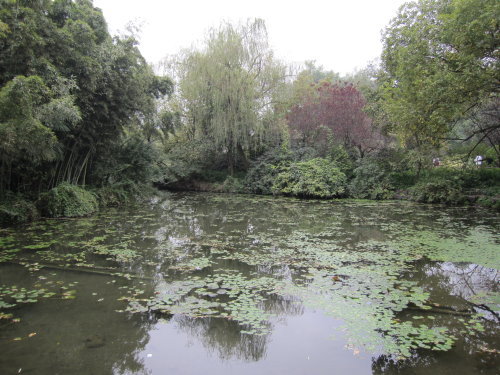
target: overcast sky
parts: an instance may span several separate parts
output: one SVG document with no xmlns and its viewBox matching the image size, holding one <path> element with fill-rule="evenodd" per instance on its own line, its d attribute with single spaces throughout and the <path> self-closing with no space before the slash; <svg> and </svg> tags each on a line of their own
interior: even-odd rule
<svg viewBox="0 0 500 375">
<path fill-rule="evenodd" d="M 314 60 L 328 70 L 332 70 L 344 74 L 366 66 L 369 62 L 380 56 L 381 48 L 381 31 L 396 14 L 398 9 L 407 0 L 247 0 L 243 1 L 237 0 L 94 0 L 94 5 L 102 9 L 111 33 L 118 34 L 131 21 L 142 26 L 140 49 L 142 53 L 149 62 L 156 63 L 167 55 L 176 54 L 181 48 L 190 47 L 194 42 L 203 40 L 209 28 L 219 26 L 222 20 L 236 23 L 257 17 L 265 20 L 269 36 L 270 44 L 278 57 L 288 63 L 300 64 L 306 60 Z"/>
</svg>

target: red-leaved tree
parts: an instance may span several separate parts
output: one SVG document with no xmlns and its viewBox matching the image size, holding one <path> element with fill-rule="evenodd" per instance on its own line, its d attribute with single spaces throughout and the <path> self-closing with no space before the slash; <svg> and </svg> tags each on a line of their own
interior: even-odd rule
<svg viewBox="0 0 500 375">
<path fill-rule="evenodd" d="M 361 157 L 372 151 L 381 147 L 385 143 L 385 139 L 377 128 L 373 126 L 372 121 L 363 110 L 366 101 L 362 93 L 352 84 L 340 85 L 322 81 L 315 89 L 308 92 L 300 102 L 292 107 L 287 117 L 292 139 L 300 145 L 323 148 L 331 138 L 335 144 L 340 144 L 349 149 L 356 149 Z"/>
</svg>

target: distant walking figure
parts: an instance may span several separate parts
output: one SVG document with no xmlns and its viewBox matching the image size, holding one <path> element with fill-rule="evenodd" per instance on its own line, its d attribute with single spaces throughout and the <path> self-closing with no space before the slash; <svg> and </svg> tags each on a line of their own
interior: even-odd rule
<svg viewBox="0 0 500 375">
<path fill-rule="evenodd" d="M 440 159 L 438 158 L 433 158 L 433 164 L 435 167 L 440 166 Z"/>
<path fill-rule="evenodd" d="M 480 166 L 482 165 L 483 157 L 481 155 L 477 155 L 474 160 L 474 161 L 476 165 L 476 166 Z"/>
</svg>

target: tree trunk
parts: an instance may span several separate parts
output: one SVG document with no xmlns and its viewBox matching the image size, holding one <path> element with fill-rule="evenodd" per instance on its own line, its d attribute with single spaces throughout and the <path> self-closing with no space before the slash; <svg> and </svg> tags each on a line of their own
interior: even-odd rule
<svg viewBox="0 0 500 375">
<path fill-rule="evenodd" d="M 230 176 L 233 176 L 234 174 L 234 158 L 233 153 L 232 151 L 228 151 L 227 156 L 228 172 Z"/>
</svg>

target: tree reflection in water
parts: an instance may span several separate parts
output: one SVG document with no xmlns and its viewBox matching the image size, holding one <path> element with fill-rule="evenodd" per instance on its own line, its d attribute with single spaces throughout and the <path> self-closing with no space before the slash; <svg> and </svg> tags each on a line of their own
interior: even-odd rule
<svg viewBox="0 0 500 375">
<path fill-rule="evenodd" d="M 180 337 L 196 337 L 202 349 L 225 361 L 276 362 L 277 336 L 283 352 L 304 347 L 288 341 L 291 336 L 300 341 L 303 334 L 286 330 L 281 322 L 300 321 L 295 327 L 316 326 L 311 337 L 328 339 L 333 333 L 331 322 L 309 313 L 302 304 L 348 323 L 345 338 L 354 333 L 360 342 L 377 343 L 385 331 L 390 345 L 386 353 L 397 353 L 397 331 L 389 330 L 394 321 L 411 324 L 399 332 L 411 354 L 406 360 L 396 362 L 388 355 L 373 359 L 372 371 L 376 374 L 418 374 L 456 372 L 493 374 L 498 365 L 498 325 L 494 314 L 486 314 L 485 331 L 472 337 L 465 331 L 467 319 L 458 324 L 462 316 L 411 310 L 410 305 L 416 301 L 430 302 L 458 310 L 481 310 L 483 292 L 498 293 L 498 270 L 460 261 L 452 256 L 460 251 L 439 252 L 450 243 L 470 257 L 474 257 L 477 248 L 466 243 L 467 237 L 494 248 L 494 225 L 499 217 L 487 213 L 401 203 L 303 201 L 281 198 L 200 194 L 171 194 L 149 205 L 111 210 L 92 218 L 42 222 L 21 230 L 12 229 L 11 249 L 25 249 L 13 255 L 15 261 L 23 264 L 52 263 L 60 267 L 79 265 L 88 269 L 121 274 L 120 277 L 72 273 L 59 269 L 54 277 L 65 281 L 79 281 L 75 300 L 42 302 L 19 310 L 20 324 L 2 328 L 2 337 L 25 336 L 31 332 L 38 332 L 35 337 L 17 342 L 0 341 L 0 373 L 14 373 L 20 368 L 31 367 L 34 374 L 55 374 L 53 368 L 72 374 L 142 374 L 150 371 L 145 349 L 154 340 L 152 330 L 162 334 L 158 326 L 158 316 L 148 303 L 170 298 L 174 289 L 184 282 L 191 283 L 178 296 L 159 307 L 178 311 L 165 331 L 171 332 L 178 327 L 185 335 L 159 338 L 162 345 L 177 345 Z M 423 324 L 428 327 L 420 332 L 427 335 L 444 326 L 457 340 L 449 352 L 432 352 L 412 345 L 414 329 Z M 1 264 L 0 284 L 20 285 L 15 276 L 22 269 L 26 280 L 35 280 L 52 272 L 44 269 L 30 272 L 18 265 L 9 274 L 7 265 Z M 243 333 L 253 321 L 264 321 L 272 331 L 252 331 L 263 335 Z M 208 309 L 224 310 L 217 318 L 200 318 L 215 313 L 193 308 L 198 302 L 211 304 Z M 144 307 L 133 314 L 114 312 L 128 308 L 133 297 Z M 104 337 L 106 343 L 88 348 L 85 340 L 95 335 Z M 432 243 L 442 239 L 449 241 L 432 253 Z M 312 342 L 310 351 L 319 352 L 327 345 Z M 189 359 L 189 348 L 179 347 L 176 352 Z M 430 336 L 421 342 L 430 347 L 436 343 Z M 343 341 L 336 355 L 347 356 Z M 310 364 L 299 354 L 297 361 L 306 368 Z M 426 240 L 427 249 L 418 249 L 418 240 Z M 483 250 L 483 260 L 494 262 L 488 254 Z M 316 368 L 326 371 L 326 360 Z M 437 256 L 433 263 L 424 257 L 430 255 Z M 358 358 L 344 360 L 352 366 Z M 180 306 L 187 300 L 194 301 L 190 306 Z M 415 236 L 427 232 L 427 239 Z M 352 352 L 363 352 L 362 345 Z M 383 353 L 376 348 L 369 353 Z"/>
<path fill-rule="evenodd" d="M 479 304 L 481 293 L 486 292 L 494 293 L 498 291 L 499 285 L 499 275 L 497 270 L 473 264 L 460 264 L 448 262 L 432 262 L 422 258 L 405 277 L 412 279 L 420 280 L 420 284 L 430 295 L 430 299 L 444 308 L 449 308 L 455 311 L 468 308 L 483 314 L 484 333 L 475 333 L 474 337 L 465 334 L 457 323 L 462 317 L 451 314 L 435 314 L 437 320 L 441 325 L 449 327 L 451 334 L 458 338 L 451 351 L 438 353 L 432 351 L 420 349 L 409 358 L 399 361 L 388 355 L 382 355 L 373 359 L 372 368 L 374 374 L 446 374 L 463 373 L 496 375 L 500 366 L 500 355 L 498 351 L 500 347 L 500 339 L 498 323 L 498 313 L 492 310 L 495 308 Z M 399 315 L 404 318 L 405 310 Z M 470 302 L 477 300 L 478 304 Z"/>
</svg>

